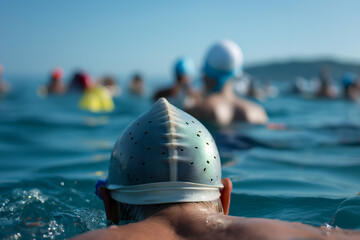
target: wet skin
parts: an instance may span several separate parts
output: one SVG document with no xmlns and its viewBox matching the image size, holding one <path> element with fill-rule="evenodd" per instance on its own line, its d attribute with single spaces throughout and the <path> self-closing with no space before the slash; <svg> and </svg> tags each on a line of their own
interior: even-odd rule
<svg viewBox="0 0 360 240">
<path fill-rule="evenodd" d="M 339 229 L 323 228 L 318 228 L 299 223 L 294 223 L 276 220 L 256 218 L 247 218 L 228 216 L 231 190 L 232 187 L 230 179 L 223 179 L 224 188 L 221 192 L 221 201 L 223 205 L 224 214 L 219 213 L 213 209 L 209 209 L 193 203 L 184 203 L 173 205 L 142 221 L 122 226 L 112 226 L 108 228 L 94 231 L 83 234 L 76 237 L 73 239 L 360 239 L 360 231 L 352 231 Z M 107 190 L 103 189 L 100 192 L 103 198 L 108 219 L 116 221 L 110 213 L 109 199 L 107 199 Z"/>
</svg>

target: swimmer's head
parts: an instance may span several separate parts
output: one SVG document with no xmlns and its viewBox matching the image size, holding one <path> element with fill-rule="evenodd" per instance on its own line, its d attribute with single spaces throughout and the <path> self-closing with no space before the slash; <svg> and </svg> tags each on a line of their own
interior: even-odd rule
<svg viewBox="0 0 360 240">
<path fill-rule="evenodd" d="M 356 76 L 354 76 L 356 75 L 350 72 L 349 72 L 345 74 L 342 79 L 342 84 L 345 89 L 349 87 L 353 84 L 354 84 Z"/>
<path fill-rule="evenodd" d="M 165 98 L 161 98 L 154 104 L 152 108 L 133 121 L 123 132 L 115 144 L 110 161 L 109 174 L 106 186 L 110 191 L 111 197 L 121 203 L 143 205 L 170 203 L 212 201 L 219 199 L 220 190 L 223 186 L 221 182 L 221 164 L 217 147 L 210 133 L 197 119 L 168 103 Z"/>
<path fill-rule="evenodd" d="M 222 40 L 211 47 L 208 52 L 206 56 L 204 65 L 203 69 L 203 73 L 208 77 L 216 81 L 216 83 L 212 90 L 212 91 L 216 92 L 221 90 L 227 81 L 232 78 L 239 76 L 242 72 L 243 56 L 242 52 L 239 46 L 234 42 L 230 40 Z"/>
<path fill-rule="evenodd" d="M 51 75 L 52 79 L 58 81 L 62 79 L 63 77 L 63 70 L 60 68 L 56 68 L 52 71 Z"/>
<path fill-rule="evenodd" d="M 101 83 L 103 86 L 108 87 L 115 86 L 116 84 L 116 83 L 115 79 L 111 76 L 106 76 L 102 79 Z"/>
<path fill-rule="evenodd" d="M 183 78 L 189 78 L 193 76 L 195 74 L 196 70 L 194 62 L 189 58 L 185 57 L 182 57 L 177 60 L 174 67 L 174 71 L 177 79 L 179 81 Z"/>
<path fill-rule="evenodd" d="M 72 82 L 71 80 L 70 86 L 69 88 L 73 90 L 80 90 L 82 91 L 89 88 L 93 86 L 90 76 L 88 74 L 81 72 L 77 72 L 73 77 Z"/>
</svg>

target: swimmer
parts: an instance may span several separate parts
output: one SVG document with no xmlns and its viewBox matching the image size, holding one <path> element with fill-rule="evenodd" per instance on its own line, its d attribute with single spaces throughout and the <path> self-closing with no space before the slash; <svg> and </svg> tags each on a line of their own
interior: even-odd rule
<svg viewBox="0 0 360 240">
<path fill-rule="evenodd" d="M 140 95 L 139 96 L 144 94 L 144 82 L 142 76 L 139 74 L 135 74 L 132 79 L 130 83 L 129 90 L 132 94 L 136 95 Z"/>
<path fill-rule="evenodd" d="M 89 75 L 85 73 L 81 72 L 76 72 L 73 77 L 68 87 L 68 91 L 71 92 L 82 92 L 94 86 Z"/>
<path fill-rule="evenodd" d="M 323 67 L 320 72 L 319 79 L 320 84 L 320 88 L 317 93 L 316 96 L 320 98 L 336 98 L 337 96 L 337 94 L 335 90 L 331 85 L 331 82 L 330 69 L 326 67 Z"/>
<path fill-rule="evenodd" d="M 110 76 L 106 76 L 97 82 L 97 84 L 105 87 L 109 92 L 111 96 L 116 97 L 116 96 L 120 96 L 121 92 L 121 91 L 120 87 L 116 84 L 116 80 L 112 77 Z"/>
<path fill-rule="evenodd" d="M 3 94 L 7 93 L 9 90 L 9 88 L 5 82 L 2 77 L 3 69 L 2 65 L 0 65 L 0 95 Z"/>
<path fill-rule="evenodd" d="M 266 95 L 266 92 L 262 89 L 257 87 L 256 84 L 255 79 L 253 77 L 249 77 L 249 87 L 247 93 L 247 97 L 259 100 L 261 100 L 265 99 Z"/>
<path fill-rule="evenodd" d="M 63 71 L 61 68 L 57 68 L 52 71 L 49 85 L 46 88 L 47 93 L 52 94 L 61 94 L 65 93 L 66 90 L 64 85 L 62 82 L 63 75 Z"/>
<path fill-rule="evenodd" d="M 176 63 L 174 69 L 176 81 L 172 87 L 158 91 L 153 98 L 155 101 L 162 97 L 166 98 L 173 104 L 178 107 L 183 108 L 191 106 L 199 99 L 199 95 L 191 88 L 190 84 L 192 76 L 195 72 L 195 66 L 192 60 L 188 58 L 180 58 Z"/>
<path fill-rule="evenodd" d="M 243 121 L 254 124 L 265 124 L 268 120 L 268 116 L 262 107 L 257 104 L 240 98 L 235 94 L 231 80 L 240 75 L 243 58 L 241 50 L 235 42 L 228 40 L 224 40 L 212 46 L 212 47 L 207 54 L 203 71 L 204 73 L 203 80 L 205 88 L 204 91 L 204 99 L 191 108 L 185 109 L 200 120 L 207 121 L 211 121 L 223 125 L 227 125 L 233 122 L 239 121 Z"/>
<path fill-rule="evenodd" d="M 73 239 L 220 239 L 359 239 L 360 232 L 328 228 L 318 228 L 303 224 L 269 219 L 236 217 L 228 215 L 230 206 L 232 184 L 229 178 L 221 179 L 221 163 L 217 147 L 212 137 L 206 128 L 195 118 L 168 103 L 166 99 L 162 98 L 154 104 L 152 108 L 133 121 L 120 136 L 115 145 L 110 159 L 108 180 L 97 183 L 97 192 L 104 203 L 106 216 L 110 227 L 85 233 Z"/>
<path fill-rule="evenodd" d="M 344 91 L 344 97 L 347 99 L 354 101 L 359 101 L 360 93 L 360 79 L 356 79 L 356 76 L 352 73 L 346 73 L 343 78 L 342 81 L 342 83 Z"/>
<path fill-rule="evenodd" d="M 95 85 L 91 80 L 90 76 L 85 73 L 77 72 L 73 77 L 68 88 L 70 92 L 75 92 L 80 93 L 81 97 L 78 103 L 78 107 L 83 110 L 97 113 L 104 112 L 112 112 L 115 107 L 112 97 L 110 93 L 105 86 L 99 85 Z"/>
</svg>

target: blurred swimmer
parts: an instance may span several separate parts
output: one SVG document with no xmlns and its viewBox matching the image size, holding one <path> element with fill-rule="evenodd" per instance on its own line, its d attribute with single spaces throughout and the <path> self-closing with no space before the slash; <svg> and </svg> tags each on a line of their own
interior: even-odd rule
<svg viewBox="0 0 360 240">
<path fill-rule="evenodd" d="M 114 110 L 115 106 L 112 97 L 110 93 L 105 86 L 93 84 L 89 75 L 81 72 L 77 72 L 74 76 L 70 83 L 69 88 L 68 87 L 69 92 L 77 92 L 81 94 L 81 97 L 78 103 L 78 107 L 83 110 L 97 113 L 102 112 L 110 112 Z"/>
<path fill-rule="evenodd" d="M 222 179 L 221 162 L 217 147 L 209 131 L 195 118 L 168 103 L 166 99 L 162 98 L 154 104 L 152 108 L 133 121 L 120 136 L 115 144 L 110 160 L 107 180 L 99 180 L 95 187 L 96 193 L 103 201 L 106 215 L 110 227 L 85 233 L 73 239 L 153 239 L 159 240 L 212 239 L 359 239 L 360 231 L 351 231 L 328 227 L 319 228 L 304 224 L 271 219 L 228 216 L 231 196 L 232 184 L 229 178 Z"/>
<path fill-rule="evenodd" d="M 191 59 L 187 58 L 180 58 L 176 63 L 174 69 L 176 81 L 172 87 L 158 91 L 153 98 L 156 102 L 156 100 L 162 97 L 167 98 L 169 102 L 180 108 L 184 108 L 192 106 L 198 100 L 200 96 L 192 89 L 190 85 L 191 79 L 195 72 L 195 65 Z"/>
<path fill-rule="evenodd" d="M 344 91 L 344 97 L 350 100 L 355 101 L 359 101 L 360 95 L 360 79 L 356 79 L 356 78 L 355 74 L 351 73 L 346 73 L 343 78 L 342 81 L 342 83 Z"/>
<path fill-rule="evenodd" d="M 320 84 L 320 88 L 317 93 L 316 96 L 322 98 L 335 98 L 337 97 L 337 93 L 333 86 L 331 84 L 331 80 L 330 69 L 327 67 L 323 67 L 320 72 L 319 79 Z"/>
<path fill-rule="evenodd" d="M 113 97 L 120 96 L 121 92 L 121 88 L 116 84 L 116 80 L 113 77 L 109 76 L 104 76 L 99 82 L 98 80 L 98 84 L 104 86 L 109 92 Z"/>
<path fill-rule="evenodd" d="M 66 89 L 63 83 L 62 82 L 63 74 L 63 70 L 60 68 L 56 68 L 52 71 L 51 75 L 50 82 L 48 86 L 46 88 L 48 94 L 61 94 L 65 93 Z"/>
<path fill-rule="evenodd" d="M 239 98 L 234 92 L 233 86 L 230 80 L 242 74 L 241 70 L 243 59 L 242 51 L 235 42 L 228 40 L 223 40 L 212 46 L 206 56 L 203 71 L 204 75 L 203 80 L 205 88 L 204 91 L 204 99 L 191 108 L 187 108 L 187 111 L 199 119 L 205 121 L 211 121 L 222 125 L 226 125 L 236 121 L 243 121 L 255 124 L 265 124 L 268 120 L 268 116 L 262 107 L 255 103 Z"/>
<path fill-rule="evenodd" d="M 3 73 L 3 68 L 1 64 L 0 66 L 0 94 L 4 94 L 8 92 L 9 91 L 9 87 L 8 86 L 3 79 L 2 75 Z"/>
<path fill-rule="evenodd" d="M 143 95 L 144 93 L 144 82 L 142 76 L 139 74 L 135 74 L 132 79 L 130 83 L 129 90 L 132 94 L 137 95 Z"/>
<path fill-rule="evenodd" d="M 254 98 L 252 99 L 262 100 L 266 98 L 266 92 L 262 89 L 257 87 L 256 84 L 255 79 L 252 77 L 250 77 L 249 80 L 249 87 L 247 93 L 247 97 Z"/>
<path fill-rule="evenodd" d="M 86 89 L 83 94 L 80 100 L 78 106 L 79 104 L 80 109 L 88 111 L 97 113 L 102 112 L 111 112 L 114 110 L 115 106 L 112 97 L 110 93 L 104 86 L 101 86 L 97 85 L 99 86 L 94 86 Z"/>
<path fill-rule="evenodd" d="M 88 74 L 81 72 L 76 72 L 73 77 L 68 87 L 68 91 L 71 92 L 82 92 L 89 88 L 93 87 L 94 85 L 91 80 L 90 76 Z"/>
<path fill-rule="evenodd" d="M 262 88 L 265 93 L 266 96 L 269 97 L 274 98 L 278 96 L 279 94 L 279 89 L 274 85 L 273 85 L 269 79 L 265 79 L 262 84 Z"/>
</svg>

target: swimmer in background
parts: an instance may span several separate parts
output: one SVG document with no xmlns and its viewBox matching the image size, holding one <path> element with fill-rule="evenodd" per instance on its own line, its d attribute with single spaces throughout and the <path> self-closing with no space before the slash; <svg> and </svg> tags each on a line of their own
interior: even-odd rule
<svg viewBox="0 0 360 240">
<path fill-rule="evenodd" d="M 356 78 L 355 74 L 351 73 L 346 73 L 343 78 L 342 81 L 343 88 L 344 92 L 344 97 L 347 99 L 354 101 L 359 101 L 360 99 L 360 78 L 356 79 Z"/>
<path fill-rule="evenodd" d="M 336 98 L 337 96 L 337 94 L 333 86 L 331 86 L 331 80 L 330 69 L 327 67 L 323 67 L 320 72 L 319 76 L 320 88 L 316 94 L 317 97 L 322 98 Z"/>
<path fill-rule="evenodd" d="M 85 90 L 90 88 L 94 86 L 94 85 L 89 75 L 83 72 L 76 72 L 70 82 L 68 88 L 68 92 L 84 92 Z"/>
<path fill-rule="evenodd" d="M 121 88 L 116 84 L 116 80 L 113 77 L 109 76 L 105 76 L 97 82 L 97 84 L 103 86 L 108 90 L 112 97 L 116 97 L 121 95 Z"/>
<path fill-rule="evenodd" d="M 64 94 L 66 90 L 66 89 L 62 81 L 63 75 L 63 70 L 60 68 L 56 68 L 52 71 L 49 84 L 46 88 L 47 93 L 50 94 Z"/>
<path fill-rule="evenodd" d="M 242 51 L 235 42 L 228 40 L 224 40 L 217 43 L 211 47 L 205 59 L 203 71 L 204 74 L 203 81 L 205 87 L 203 100 L 192 107 L 186 109 L 186 111 L 202 121 L 210 121 L 222 125 L 227 125 L 237 121 L 242 121 L 254 124 L 264 124 L 268 121 L 268 117 L 265 111 L 260 105 L 240 98 L 235 94 L 231 80 L 237 77 L 241 74 L 241 70 L 243 59 Z"/>
<path fill-rule="evenodd" d="M 222 179 L 221 164 L 219 153 L 216 145 L 207 129 L 195 118 L 168 103 L 164 97 L 156 102 L 152 108 L 133 121 L 120 136 L 115 145 L 110 158 L 108 180 L 96 183 L 96 192 L 103 202 L 109 227 L 85 233 L 72 239 L 154 239 L 158 240 L 189 239 L 302 239 L 360 239 L 360 231 L 352 231 L 329 227 L 323 227 L 319 228 L 304 224 L 270 219 L 237 217 L 228 215 L 230 207 L 232 184 L 229 178 Z"/>
<path fill-rule="evenodd" d="M 5 94 L 9 91 L 9 87 L 5 82 L 2 76 L 3 72 L 3 68 L 1 64 L 0 67 L 0 95 L 4 95 Z"/>
<path fill-rule="evenodd" d="M 266 92 L 262 89 L 257 87 L 256 84 L 255 79 L 253 77 L 249 77 L 249 87 L 246 95 L 251 98 L 257 99 L 258 100 L 262 100 L 266 98 Z"/>
<path fill-rule="evenodd" d="M 163 89 L 157 92 L 153 98 L 154 102 L 155 101 L 162 97 L 167 98 L 168 101 L 178 107 L 183 108 L 189 107 L 199 100 L 200 97 L 198 93 L 193 90 L 190 85 L 191 79 L 195 72 L 195 65 L 191 59 L 183 57 L 179 59 L 176 63 L 174 69 L 176 81 L 174 85 L 169 88 Z"/>
<path fill-rule="evenodd" d="M 78 107 L 83 110 L 97 113 L 104 112 L 112 112 L 115 107 L 112 97 L 110 93 L 106 88 L 106 87 L 101 85 L 97 85 L 92 82 L 91 77 L 87 74 L 82 72 L 78 72 L 74 74 L 74 75 L 69 85 L 68 90 L 69 93 L 80 93 L 81 97 L 78 103 Z"/>
<path fill-rule="evenodd" d="M 144 94 L 144 82 L 142 76 L 138 73 L 134 75 L 131 81 L 129 86 L 129 90 L 132 94 L 140 96 Z"/>
<path fill-rule="evenodd" d="M 270 79 L 265 79 L 264 81 L 263 79 L 262 85 L 262 89 L 264 92 L 266 96 L 267 97 L 274 98 L 278 96 L 279 94 L 279 90 L 276 86 L 272 84 Z"/>
</svg>

